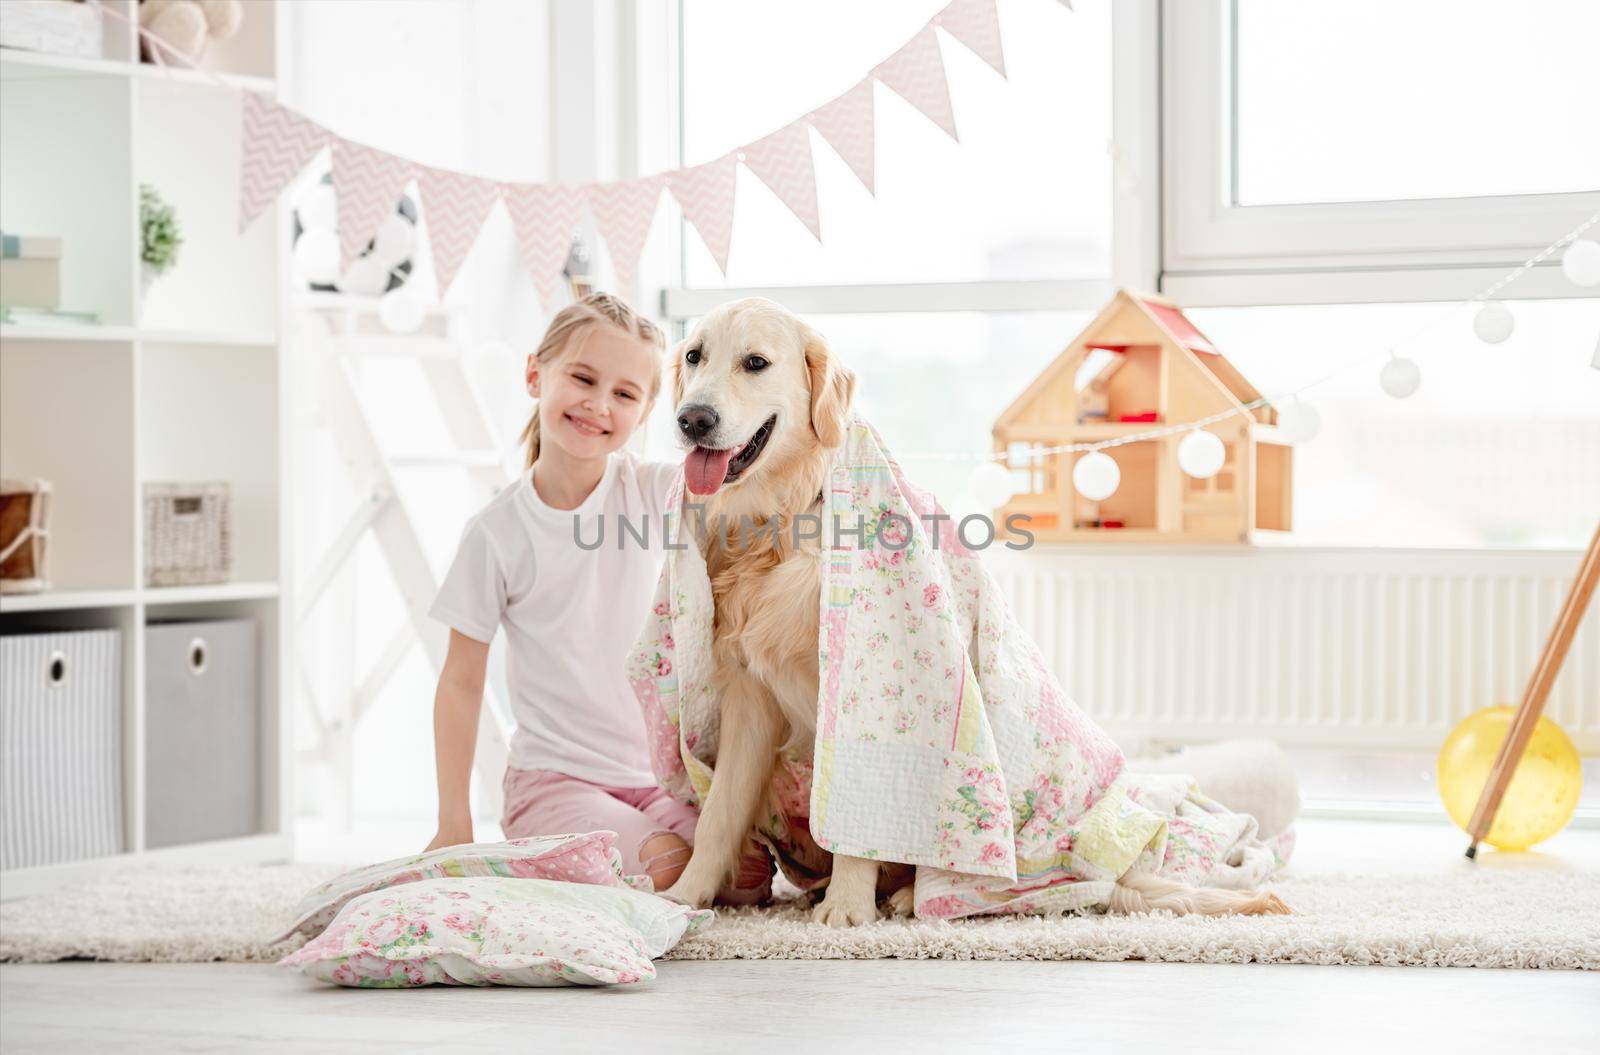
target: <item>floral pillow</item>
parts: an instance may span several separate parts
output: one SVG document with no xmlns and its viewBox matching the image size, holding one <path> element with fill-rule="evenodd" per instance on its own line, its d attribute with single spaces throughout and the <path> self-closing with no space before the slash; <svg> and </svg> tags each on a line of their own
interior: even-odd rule
<svg viewBox="0 0 1600 1055">
<path fill-rule="evenodd" d="M 328 880 L 308 893 L 295 909 L 295 921 L 275 942 L 300 934 L 311 938 L 322 931 L 350 899 L 373 891 L 432 878 L 486 876 L 544 879 L 612 886 L 624 885 L 646 890 L 653 889 L 648 876 L 622 876 L 620 852 L 614 849 L 616 833 L 607 830 L 587 833 L 522 838 L 505 842 L 463 844 L 355 869 Z"/>
<path fill-rule="evenodd" d="M 361 895 L 349 901 L 320 935 L 278 963 L 323 981 L 345 986 L 390 988 L 442 984 L 530 986 L 629 984 L 654 978 L 652 961 L 674 946 L 682 936 L 713 917 L 709 910 L 692 909 L 628 887 L 516 878 L 472 877 L 426 879 Z"/>
</svg>

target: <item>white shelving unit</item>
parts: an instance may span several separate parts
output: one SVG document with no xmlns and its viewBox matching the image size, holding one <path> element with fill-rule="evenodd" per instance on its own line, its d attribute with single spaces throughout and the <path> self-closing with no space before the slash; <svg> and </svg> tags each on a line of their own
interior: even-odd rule
<svg viewBox="0 0 1600 1055">
<path fill-rule="evenodd" d="M 289 726 L 292 651 L 289 642 L 286 360 L 282 347 L 287 258 L 286 217 L 279 211 L 237 234 L 238 89 L 273 92 L 283 65 L 284 17 L 290 5 L 253 0 L 239 37 L 207 50 L 207 74 L 141 63 L 132 33 L 110 18 L 100 58 L 71 58 L 0 48 L 0 225 L 9 233 L 58 236 L 63 240 L 62 307 L 99 313 L 99 326 L 0 325 L 0 472 L 9 477 L 43 477 L 53 483 L 48 593 L 0 597 L 0 631 L 115 627 L 123 632 L 124 854 L 0 873 L 0 898 L 23 896 L 135 860 L 236 862 L 286 860 L 292 852 L 292 743 Z M 164 620 L 253 617 L 259 628 L 259 818 L 255 835 L 150 851 L 145 843 L 145 662 L 147 625 Z M 234 581 L 213 586 L 145 587 L 142 492 L 145 482 L 227 480 L 233 489 Z M 176 210 L 184 241 L 175 266 L 144 289 L 139 257 L 138 188 L 150 183 Z M 103 0 L 107 7 L 136 20 L 137 0 Z"/>
</svg>

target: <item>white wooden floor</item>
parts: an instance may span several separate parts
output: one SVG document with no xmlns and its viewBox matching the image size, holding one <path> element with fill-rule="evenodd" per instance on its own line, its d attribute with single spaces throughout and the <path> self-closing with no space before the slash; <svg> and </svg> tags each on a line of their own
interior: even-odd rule
<svg viewBox="0 0 1600 1055">
<path fill-rule="evenodd" d="M 632 1053 L 814 1051 L 983 1051 L 1020 1044 L 1037 1051 L 1198 1052 L 1505 1051 L 1533 1054 L 1600 1051 L 1600 973 L 1292 966 L 1012 962 L 661 962 L 655 983 L 615 989 L 353 991 L 322 986 L 268 966 L 67 964 L 0 966 L 0 1049 L 7 1052 L 280 1050 L 407 1051 L 430 1047 Z M 1453 867 L 1463 840 L 1445 826 L 1303 821 L 1296 865 L 1301 870 L 1368 868 L 1415 872 L 1435 861 Z M 1521 859 L 1484 855 L 1484 866 L 1600 870 L 1600 831 L 1570 831 Z"/>
<path fill-rule="evenodd" d="M 1595 1052 L 1600 1032 L 1600 980 L 1588 974 L 1470 970 L 1119 963 L 758 961 L 665 963 L 653 984 L 609 989 L 363 991 L 321 986 L 265 965 L 63 965 L 6 967 L 0 974 L 0 1043 L 7 1052 L 337 1050 L 341 1052 L 443 1050 L 618 1052 L 660 1055 L 679 1052 L 847 1052 L 994 1051 L 1002 1045 L 1028 1051 L 1344 1052 L 1409 1051 Z"/>
</svg>

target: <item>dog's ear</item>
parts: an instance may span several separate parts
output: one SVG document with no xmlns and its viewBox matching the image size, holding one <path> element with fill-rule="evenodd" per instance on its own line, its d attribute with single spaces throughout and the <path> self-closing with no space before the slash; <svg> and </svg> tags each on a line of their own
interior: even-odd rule
<svg viewBox="0 0 1600 1055">
<path fill-rule="evenodd" d="M 823 448 L 835 448 L 843 442 L 849 419 L 857 377 L 833 355 L 820 335 L 808 328 L 805 333 L 804 357 L 810 383 L 811 415 L 812 427 Z"/>
<path fill-rule="evenodd" d="M 681 405 L 684 387 L 683 378 L 683 359 L 690 339 L 686 339 L 673 348 L 666 364 L 667 378 L 672 398 L 673 414 L 677 414 L 677 408 Z"/>
</svg>

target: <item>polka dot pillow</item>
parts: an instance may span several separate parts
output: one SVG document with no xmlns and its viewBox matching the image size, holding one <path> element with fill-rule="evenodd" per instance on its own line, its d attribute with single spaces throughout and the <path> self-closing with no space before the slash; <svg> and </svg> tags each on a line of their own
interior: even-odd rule
<svg viewBox="0 0 1600 1055">
<path fill-rule="evenodd" d="M 295 909 L 294 922 L 276 940 L 284 940 L 298 933 L 311 938 L 322 932 L 349 901 L 369 892 L 435 878 L 480 876 L 559 880 L 573 883 L 653 889 L 647 876 L 622 876 L 620 852 L 614 848 L 616 833 L 605 830 L 587 833 L 532 837 L 501 842 L 463 844 L 355 869 L 327 881 L 309 892 Z"/>
<path fill-rule="evenodd" d="M 425 879 L 351 898 L 322 933 L 279 963 L 319 980 L 343 986 L 389 988 L 436 984 L 532 986 L 631 984 L 655 977 L 652 961 L 713 915 L 625 886 L 483 876 Z"/>
</svg>

